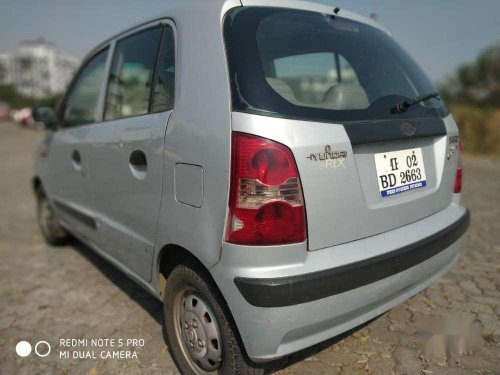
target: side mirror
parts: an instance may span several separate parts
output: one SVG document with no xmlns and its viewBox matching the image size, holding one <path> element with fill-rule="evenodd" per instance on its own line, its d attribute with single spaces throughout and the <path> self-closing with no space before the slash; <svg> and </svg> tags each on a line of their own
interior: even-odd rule
<svg viewBox="0 0 500 375">
<path fill-rule="evenodd" d="M 52 129 L 56 127 L 57 123 L 57 116 L 53 108 L 44 106 L 40 106 L 35 108 L 34 108 L 32 112 L 32 116 L 35 121 L 43 123 L 46 129 Z"/>
</svg>

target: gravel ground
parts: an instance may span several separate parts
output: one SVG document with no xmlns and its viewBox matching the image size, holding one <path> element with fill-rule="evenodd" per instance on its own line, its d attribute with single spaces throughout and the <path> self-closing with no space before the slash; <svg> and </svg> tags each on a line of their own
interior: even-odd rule
<svg viewBox="0 0 500 375">
<path fill-rule="evenodd" d="M 35 222 L 35 207 L 30 187 L 33 147 L 42 135 L 41 131 L 20 128 L 10 123 L 0 123 L 0 374 L 172 374 L 177 372 L 163 339 L 161 331 L 161 304 L 84 245 L 76 242 L 66 247 L 52 248 L 44 244 Z M 357 329 L 293 356 L 274 370 L 282 374 L 500 374 L 500 194 L 500 162 L 479 158 L 465 158 L 464 202 L 471 210 L 472 220 L 468 236 L 468 244 L 458 264 L 438 282 L 404 303 Z M 429 316 L 456 316 L 465 314 L 478 319 L 483 325 L 483 340 L 471 355 L 433 355 L 424 353 L 415 336 L 420 319 Z M 144 343 L 119 348 L 138 354 L 136 359 L 101 359 L 100 354 L 120 350 L 116 347 L 71 348 L 81 355 L 93 350 L 98 359 L 59 358 L 64 349 L 58 341 L 62 338 L 89 339 L 114 338 L 117 345 L 119 339 L 144 339 Z M 44 359 L 33 354 L 23 358 L 16 354 L 15 347 L 21 339 L 33 344 L 43 340 L 52 345 L 52 352 Z M 43 354 L 47 347 L 40 343 L 39 352 Z"/>
</svg>

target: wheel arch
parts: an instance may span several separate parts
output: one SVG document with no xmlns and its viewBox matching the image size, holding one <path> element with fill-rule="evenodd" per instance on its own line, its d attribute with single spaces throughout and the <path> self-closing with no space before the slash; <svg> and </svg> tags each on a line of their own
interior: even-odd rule
<svg viewBox="0 0 500 375">
<path fill-rule="evenodd" d="M 43 185 L 41 180 L 39 176 L 34 176 L 32 179 L 32 185 L 33 191 L 38 192 L 40 188 L 43 188 Z"/>
<path fill-rule="evenodd" d="M 32 179 L 32 186 L 33 192 L 35 195 L 36 199 L 40 199 L 42 197 L 46 195 L 44 188 L 43 182 L 39 176 L 34 176 Z"/>
<path fill-rule="evenodd" d="M 158 295 L 162 300 L 164 296 L 164 290 L 168 276 L 170 273 L 177 265 L 188 262 L 195 264 L 202 269 L 212 278 L 208 269 L 194 254 L 182 246 L 175 244 L 167 244 L 162 247 L 157 258 L 156 266 L 154 275 L 157 279 L 156 284 L 158 288 Z"/>
<path fill-rule="evenodd" d="M 164 301 L 164 292 L 168 276 L 173 269 L 180 264 L 190 263 L 196 267 L 199 270 L 203 271 L 205 275 L 217 290 L 215 292 L 219 297 L 222 304 L 222 308 L 226 313 L 227 318 L 233 330 L 242 352 L 245 361 L 252 363 L 254 366 L 258 365 L 249 358 L 238 327 L 235 321 L 231 310 L 219 286 L 207 267 L 191 252 L 182 246 L 174 244 L 169 244 L 162 247 L 157 258 L 157 265 L 154 277 L 157 277 L 158 295 L 161 300 Z"/>
</svg>

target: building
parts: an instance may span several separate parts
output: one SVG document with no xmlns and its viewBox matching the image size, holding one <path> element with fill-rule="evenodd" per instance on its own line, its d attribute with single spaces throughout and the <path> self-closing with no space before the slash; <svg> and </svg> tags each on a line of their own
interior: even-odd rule
<svg viewBox="0 0 500 375">
<path fill-rule="evenodd" d="M 0 54 L 0 85 L 8 85 L 12 84 L 13 80 L 12 58 L 13 57 L 9 54 Z"/>
<path fill-rule="evenodd" d="M 20 94 L 31 97 L 40 98 L 55 95 L 64 91 L 78 67 L 78 59 L 58 51 L 54 45 L 42 38 L 34 40 L 22 42 L 19 49 L 14 54 L 12 58 L 12 81 L 16 89 Z"/>
</svg>

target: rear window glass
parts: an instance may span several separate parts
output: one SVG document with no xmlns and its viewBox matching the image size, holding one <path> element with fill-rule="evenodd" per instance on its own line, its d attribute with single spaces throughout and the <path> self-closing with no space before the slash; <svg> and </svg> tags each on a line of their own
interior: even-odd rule
<svg viewBox="0 0 500 375">
<path fill-rule="evenodd" d="M 293 95 L 289 95 L 289 100 L 295 104 L 300 105 L 321 105 L 324 100 L 326 92 L 332 87 L 340 83 L 352 83 L 359 84 L 354 70 L 343 56 L 327 52 L 321 52 L 317 53 L 304 54 L 282 57 L 273 60 L 275 75 L 274 77 L 266 77 L 269 84 L 279 94 L 283 91 L 277 86 L 281 83 L 284 87 L 288 87 Z"/>
<path fill-rule="evenodd" d="M 446 109 L 438 99 L 432 99 L 412 107 L 405 113 L 393 114 L 390 109 L 401 101 L 435 91 L 426 75 L 403 49 L 386 33 L 368 25 L 343 18 L 315 12 L 267 7 L 251 7 L 232 10 L 226 18 L 224 32 L 232 87 L 233 109 L 238 111 L 257 112 L 284 117 L 331 121 L 352 121 L 423 117 L 439 117 L 446 114 Z"/>
</svg>

